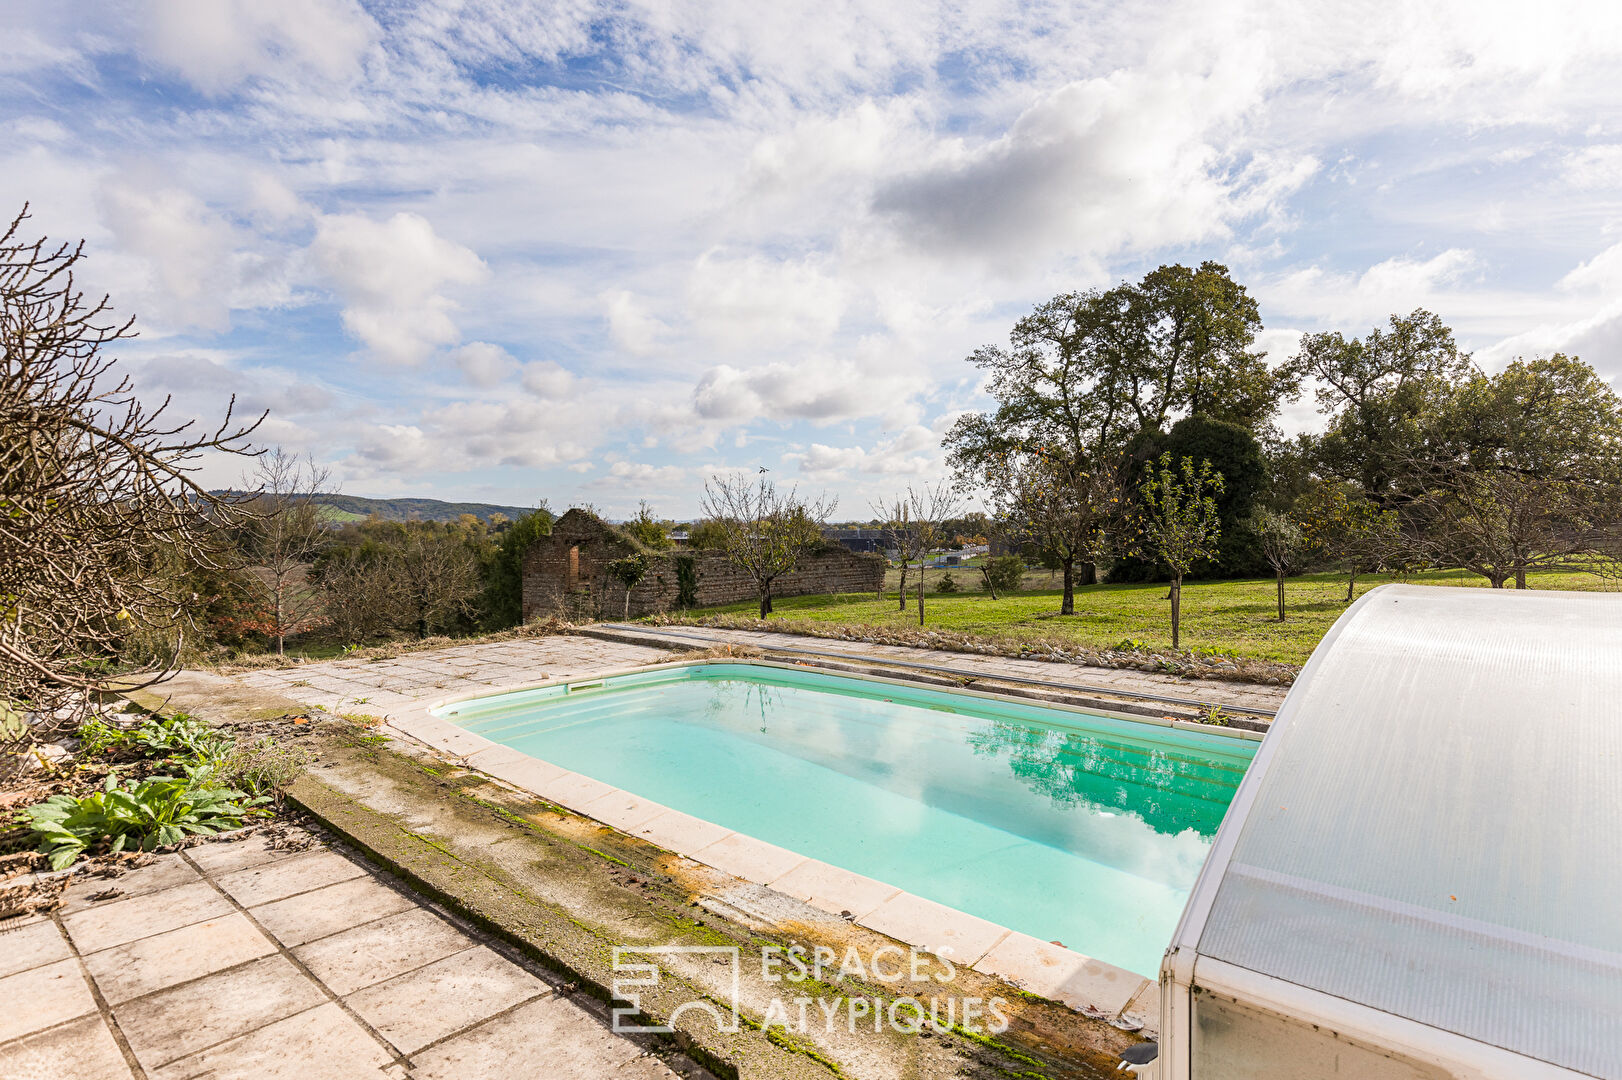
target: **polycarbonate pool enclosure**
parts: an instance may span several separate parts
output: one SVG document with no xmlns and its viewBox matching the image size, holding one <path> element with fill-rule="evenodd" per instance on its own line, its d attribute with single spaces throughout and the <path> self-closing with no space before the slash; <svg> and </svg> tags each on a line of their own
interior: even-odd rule
<svg viewBox="0 0 1622 1080">
<path fill-rule="evenodd" d="M 1161 1078 L 1396 1078 L 1590 1076 L 1622 1077 L 1622 595 L 1386 585 L 1365 595 L 1338 621 L 1298 678 L 1229 809 L 1161 967 Z"/>
</svg>

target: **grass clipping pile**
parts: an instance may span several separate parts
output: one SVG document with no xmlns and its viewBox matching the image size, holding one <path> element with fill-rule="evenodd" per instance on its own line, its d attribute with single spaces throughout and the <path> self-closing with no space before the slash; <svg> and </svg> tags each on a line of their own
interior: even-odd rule
<svg viewBox="0 0 1622 1080">
<path fill-rule="evenodd" d="M 767 620 L 732 614 L 696 616 L 662 616 L 644 620 L 657 625 L 692 625 L 727 629 L 785 633 L 827 639 L 950 651 L 1151 672 L 1189 678 L 1285 686 L 1292 684 L 1300 670 L 1299 666 L 1271 661 L 1182 650 L 1150 651 L 1134 648 L 1089 648 L 1058 639 L 1034 639 L 978 632 L 874 626 L 777 617 Z"/>
</svg>

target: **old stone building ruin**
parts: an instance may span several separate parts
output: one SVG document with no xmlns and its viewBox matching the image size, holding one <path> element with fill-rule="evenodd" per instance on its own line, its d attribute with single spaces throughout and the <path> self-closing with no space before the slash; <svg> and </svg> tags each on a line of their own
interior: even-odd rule
<svg viewBox="0 0 1622 1080">
<path fill-rule="evenodd" d="M 643 550 L 650 566 L 641 581 L 629 591 L 630 616 L 694 607 L 718 605 L 756 599 L 755 582 L 717 550 L 645 551 L 611 524 L 582 509 L 572 509 L 553 524 L 550 535 L 539 538 L 523 557 L 522 609 L 524 621 L 556 614 L 569 618 L 619 617 L 626 612 L 626 588 L 607 569 L 610 563 Z M 773 597 L 800 595 L 879 591 L 887 563 L 879 555 L 854 553 L 834 545 L 806 557 L 798 568 L 773 582 Z"/>
</svg>

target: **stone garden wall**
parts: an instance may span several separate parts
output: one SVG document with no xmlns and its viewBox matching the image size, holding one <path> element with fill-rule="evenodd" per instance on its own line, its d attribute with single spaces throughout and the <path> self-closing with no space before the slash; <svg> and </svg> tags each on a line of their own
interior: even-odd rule
<svg viewBox="0 0 1622 1080">
<path fill-rule="evenodd" d="M 609 574 L 607 565 L 638 550 L 615 529 L 584 510 L 571 510 L 554 524 L 551 534 L 536 540 L 523 561 L 523 619 L 556 615 L 574 619 L 625 616 L 626 588 Z M 650 566 L 642 581 L 629 592 L 629 616 L 752 600 L 757 596 L 752 578 L 728 562 L 724 554 L 714 550 L 676 551 L 648 555 Z M 879 591 L 887 564 L 882 557 L 834 548 L 808 556 L 800 567 L 773 582 L 773 597 L 784 596 Z"/>
</svg>

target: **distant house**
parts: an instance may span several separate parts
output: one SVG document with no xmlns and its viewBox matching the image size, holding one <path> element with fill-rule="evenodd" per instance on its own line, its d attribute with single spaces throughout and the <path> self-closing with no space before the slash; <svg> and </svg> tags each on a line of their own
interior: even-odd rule
<svg viewBox="0 0 1622 1080">
<path fill-rule="evenodd" d="M 846 528 L 842 529 L 823 529 L 824 539 L 837 543 L 851 552 L 884 553 L 890 544 L 885 530 L 873 528 Z"/>
</svg>

